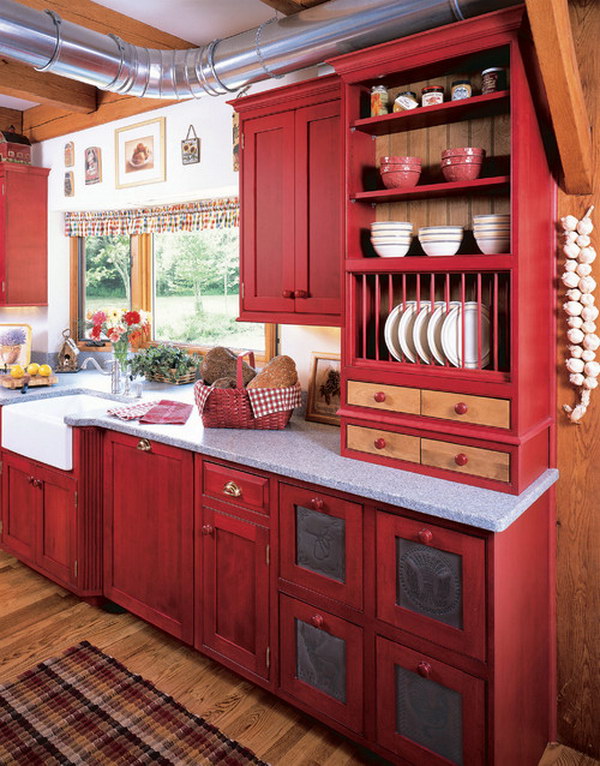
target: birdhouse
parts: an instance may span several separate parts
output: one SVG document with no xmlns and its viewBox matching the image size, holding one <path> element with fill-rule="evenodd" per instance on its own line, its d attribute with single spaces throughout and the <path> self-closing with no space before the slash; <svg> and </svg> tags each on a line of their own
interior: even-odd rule
<svg viewBox="0 0 600 766">
<path fill-rule="evenodd" d="M 74 340 L 70 336 L 70 329 L 65 329 L 62 334 L 64 339 L 58 353 L 58 358 L 55 370 L 57 372 L 76 372 L 78 368 L 78 360 L 79 350 Z"/>
<path fill-rule="evenodd" d="M 31 145 L 28 138 L 15 132 L 14 127 L 11 125 L 7 131 L 0 131 L 0 161 L 24 164 L 28 165 L 32 165 L 31 149 Z"/>
</svg>

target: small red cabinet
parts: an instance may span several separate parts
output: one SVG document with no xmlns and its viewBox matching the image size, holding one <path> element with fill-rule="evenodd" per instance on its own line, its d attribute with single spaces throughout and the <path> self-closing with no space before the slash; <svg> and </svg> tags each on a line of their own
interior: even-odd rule
<svg viewBox="0 0 600 766">
<path fill-rule="evenodd" d="M 340 103 L 337 77 L 325 77 L 278 89 L 274 92 L 238 99 L 231 103 L 241 116 L 241 276 L 240 317 L 245 320 L 300 324 L 339 325 L 341 321 L 342 200 L 342 143 L 340 139 Z"/>
<path fill-rule="evenodd" d="M 270 664 L 269 627 L 269 530 L 263 527 L 204 506 L 202 517 L 198 518 L 196 584 L 197 622 L 196 644 L 200 649 L 207 647 L 255 674 L 268 678 Z"/>
<path fill-rule="evenodd" d="M 106 436 L 105 449 L 104 544 L 104 593 L 107 597 L 164 630 L 189 643 L 193 642 L 193 465 L 192 453 L 142 439 L 109 432 Z"/>
<path fill-rule="evenodd" d="M 47 183 L 48 169 L 0 162 L 0 306 L 24 306 L 47 305 Z"/>
</svg>

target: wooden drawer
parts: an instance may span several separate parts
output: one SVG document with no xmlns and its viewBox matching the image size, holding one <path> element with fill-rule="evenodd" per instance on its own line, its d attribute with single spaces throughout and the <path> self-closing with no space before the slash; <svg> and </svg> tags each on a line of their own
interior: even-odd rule
<svg viewBox="0 0 600 766">
<path fill-rule="evenodd" d="M 510 428 L 510 401 L 501 399 L 467 395 L 449 392 L 421 390 L 421 414 L 426 416 L 447 419 L 479 425 L 503 428 Z"/>
<path fill-rule="evenodd" d="M 203 469 L 203 492 L 205 496 L 210 497 L 248 509 L 263 514 L 269 514 L 269 483 L 267 478 L 214 463 L 204 462 Z"/>
<path fill-rule="evenodd" d="M 421 464 L 494 480 L 505 482 L 510 481 L 510 457 L 508 453 L 447 442 L 428 439 L 421 439 Z"/>
<path fill-rule="evenodd" d="M 420 414 L 421 409 L 421 393 L 419 389 L 349 380 L 347 387 L 347 404 L 410 414 Z"/>
<path fill-rule="evenodd" d="M 347 448 L 372 454 L 419 463 L 420 459 L 420 438 L 373 428 L 359 426 L 348 424 L 347 429 Z"/>
</svg>

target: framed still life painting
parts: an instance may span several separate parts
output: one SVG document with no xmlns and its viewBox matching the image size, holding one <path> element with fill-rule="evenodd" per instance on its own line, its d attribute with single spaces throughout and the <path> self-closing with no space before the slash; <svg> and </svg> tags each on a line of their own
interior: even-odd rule
<svg viewBox="0 0 600 766">
<path fill-rule="evenodd" d="M 305 419 L 339 426 L 340 420 L 337 414 L 341 401 L 341 363 L 339 354 L 313 353 L 311 371 L 308 384 L 308 399 Z"/>
<path fill-rule="evenodd" d="M 116 164 L 115 173 L 116 188 L 123 188 L 161 182 L 166 178 L 165 118 L 161 117 L 121 128 L 115 130 L 115 160 Z"/>
</svg>

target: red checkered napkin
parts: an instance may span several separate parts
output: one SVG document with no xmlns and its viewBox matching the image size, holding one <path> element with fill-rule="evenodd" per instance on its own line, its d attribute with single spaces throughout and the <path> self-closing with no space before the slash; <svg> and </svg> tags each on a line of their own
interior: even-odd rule
<svg viewBox="0 0 600 766">
<path fill-rule="evenodd" d="M 301 404 L 301 387 L 299 382 L 295 386 L 283 388 L 252 388 L 246 389 L 249 397 L 254 417 L 257 418 L 273 413 L 293 409 Z"/>
<path fill-rule="evenodd" d="M 185 424 L 187 421 L 193 409 L 193 405 L 182 402 L 166 400 L 162 400 L 154 406 L 138 419 L 141 424 Z"/>
<path fill-rule="evenodd" d="M 107 410 L 107 415 L 115 416 L 123 420 L 136 420 L 144 415 L 152 408 L 158 404 L 157 400 L 148 402 L 140 402 L 134 405 L 129 405 L 125 406 L 121 405 Z"/>
</svg>

